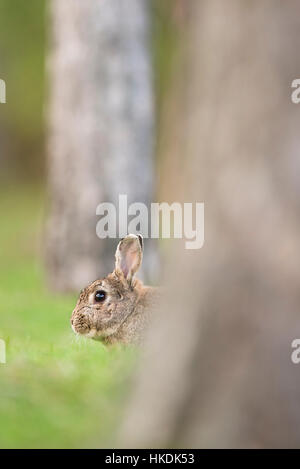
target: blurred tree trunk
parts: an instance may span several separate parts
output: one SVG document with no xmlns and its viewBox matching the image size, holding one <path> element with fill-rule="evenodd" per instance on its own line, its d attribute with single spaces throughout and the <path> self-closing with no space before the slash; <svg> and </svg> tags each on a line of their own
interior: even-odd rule
<svg viewBox="0 0 300 469">
<path fill-rule="evenodd" d="M 174 247 L 166 268 L 166 276 L 171 286 L 171 294 L 150 329 L 146 347 L 122 433 L 123 445 L 131 447 L 294 447 L 300 445 L 300 381 L 299 368 L 291 362 L 291 341 L 300 337 L 299 309 L 300 305 L 300 274 L 299 251 L 300 218 L 299 109 L 290 99 L 291 81 L 298 76 L 296 57 L 299 49 L 299 4 L 295 1 L 284 2 L 265 0 L 242 1 L 190 0 L 185 47 L 178 82 L 173 87 L 171 110 L 171 127 L 166 123 L 163 144 L 166 155 L 166 169 L 163 178 L 166 197 L 175 200 L 205 202 L 205 246 L 199 251 L 186 251 L 179 241 Z"/>
<path fill-rule="evenodd" d="M 118 203 L 118 194 L 128 194 L 128 204 L 134 201 L 149 203 L 153 198 L 153 104 L 151 70 L 151 60 L 149 48 L 149 16 L 147 0 L 91 0 L 87 2 L 79 0 L 54 0 L 50 2 L 51 12 L 52 43 L 48 61 L 50 90 L 48 162 L 49 174 L 50 206 L 47 230 L 47 256 L 49 277 L 52 287 L 61 290 L 78 290 L 90 281 L 108 273 L 113 268 L 116 240 L 100 240 L 96 235 L 96 224 L 99 219 L 96 215 L 96 207 L 103 202 Z M 155 254 L 153 245 L 146 251 L 146 277 L 151 277 Z"/>
</svg>

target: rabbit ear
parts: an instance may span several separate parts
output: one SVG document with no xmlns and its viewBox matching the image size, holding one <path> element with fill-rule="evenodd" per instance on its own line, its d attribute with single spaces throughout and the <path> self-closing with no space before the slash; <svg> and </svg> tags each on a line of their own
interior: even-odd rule
<svg viewBox="0 0 300 469">
<path fill-rule="evenodd" d="M 141 264 L 142 260 L 143 239 L 141 235 L 135 236 L 137 235 L 130 234 L 122 239 L 118 245 L 115 256 L 116 260 L 115 266 L 115 270 L 119 273 L 123 274 L 126 280 L 131 281 L 134 275 L 138 270 Z"/>
</svg>

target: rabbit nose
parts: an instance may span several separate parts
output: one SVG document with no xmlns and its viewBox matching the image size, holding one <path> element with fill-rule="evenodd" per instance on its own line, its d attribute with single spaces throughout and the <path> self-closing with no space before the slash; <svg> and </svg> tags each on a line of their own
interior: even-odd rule
<svg viewBox="0 0 300 469">
<path fill-rule="evenodd" d="M 73 330 L 78 333 L 81 334 L 87 333 L 90 329 L 90 325 L 86 315 L 83 313 L 79 313 L 78 315 L 78 311 L 74 313 L 73 314 L 71 318 L 71 322 Z"/>
</svg>

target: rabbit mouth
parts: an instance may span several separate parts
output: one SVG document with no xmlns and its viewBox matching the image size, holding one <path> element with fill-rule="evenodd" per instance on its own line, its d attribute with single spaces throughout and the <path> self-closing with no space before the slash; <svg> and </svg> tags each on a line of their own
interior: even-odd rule
<svg viewBox="0 0 300 469">
<path fill-rule="evenodd" d="M 75 334 L 89 338 L 93 338 L 97 337 L 98 333 L 99 332 L 95 329 L 97 328 L 91 328 L 89 325 L 85 324 L 79 324 L 81 325 L 76 324 L 72 324 L 72 329 Z"/>
<path fill-rule="evenodd" d="M 71 319 L 71 326 L 74 333 L 81 336 L 97 340 L 101 340 L 106 338 L 116 333 L 127 319 L 128 315 L 124 318 L 122 322 L 117 322 L 112 319 L 112 313 L 106 315 L 106 317 L 100 320 L 91 313 L 91 308 L 89 308 L 87 312 L 86 307 L 84 307 L 74 313 Z"/>
<path fill-rule="evenodd" d="M 103 324 L 101 328 L 97 325 L 90 324 L 86 317 L 82 316 L 71 318 L 71 326 L 74 333 L 85 337 L 95 339 L 99 339 L 104 338 L 116 332 L 116 327 L 111 328 L 104 325 Z"/>
<path fill-rule="evenodd" d="M 72 323 L 72 328 L 75 334 L 85 335 L 89 333 L 91 328 L 90 327 L 88 324 L 86 324 L 79 322 L 76 321 Z"/>
</svg>

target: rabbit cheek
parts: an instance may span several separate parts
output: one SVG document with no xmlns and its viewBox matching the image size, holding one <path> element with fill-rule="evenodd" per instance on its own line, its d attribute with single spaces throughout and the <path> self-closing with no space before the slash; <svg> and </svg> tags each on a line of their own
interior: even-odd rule
<svg viewBox="0 0 300 469">
<path fill-rule="evenodd" d="M 111 319 L 113 315 L 113 309 L 114 309 L 112 305 L 109 305 L 107 309 L 104 310 L 98 318 L 97 324 L 97 328 L 100 330 L 102 330 L 107 324 Z"/>
<path fill-rule="evenodd" d="M 97 315 L 94 316 L 95 326 L 96 330 L 98 334 L 96 335 L 99 337 L 106 337 L 116 331 L 112 330 L 111 329 L 111 324 L 114 311 L 114 306 L 109 304 L 105 309 L 104 311 L 99 311 Z"/>
</svg>

